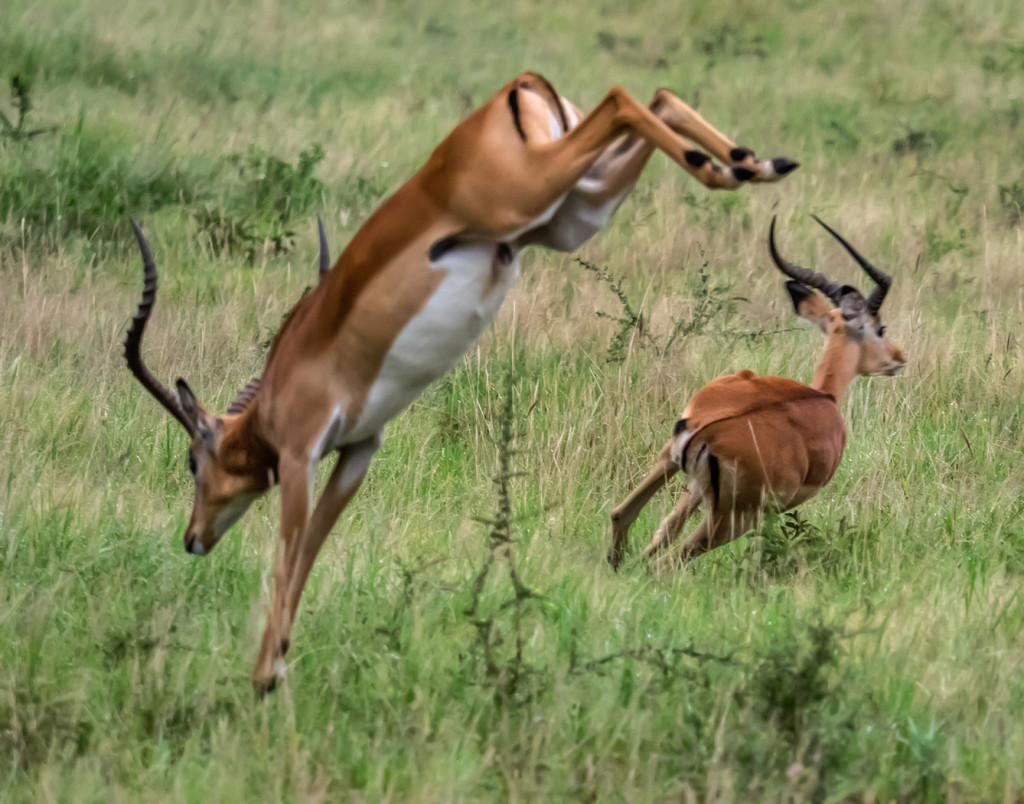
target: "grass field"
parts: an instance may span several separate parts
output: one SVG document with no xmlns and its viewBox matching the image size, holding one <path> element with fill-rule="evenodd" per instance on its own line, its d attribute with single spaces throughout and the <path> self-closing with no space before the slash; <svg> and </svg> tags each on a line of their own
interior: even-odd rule
<svg viewBox="0 0 1024 804">
<path fill-rule="evenodd" d="M 0 15 L 0 311 L 0 801 L 389 800 L 1012 801 L 1024 800 L 1024 341 L 1024 4 L 1002 0 L 639 3 L 277 2 L 4 0 Z M 740 143 L 804 165 L 781 184 L 711 194 L 659 155 L 614 220 L 579 255 L 615 280 L 646 331 L 623 328 L 623 304 L 606 281 L 570 256 L 530 250 L 516 288 L 478 347 L 391 425 L 366 481 L 316 563 L 294 634 L 286 685 L 258 702 L 248 684 L 269 597 L 278 508 L 276 491 L 254 507 L 209 558 L 186 556 L 181 538 L 192 502 L 184 433 L 124 370 L 120 343 L 142 286 L 127 216 L 143 218 L 161 271 L 161 294 L 145 345 L 148 363 L 165 382 L 184 375 L 207 405 L 221 411 L 262 364 L 272 332 L 316 275 L 315 215 L 322 214 L 336 255 L 377 204 L 416 169 L 453 124 L 524 68 L 541 71 L 585 108 L 618 83 L 642 100 L 667 85 Z M 900 379 L 857 380 L 843 403 L 850 441 L 836 478 L 815 500 L 669 577 L 651 577 L 636 556 L 682 486 L 657 498 L 634 527 L 634 551 L 617 575 L 606 566 L 610 510 L 640 478 L 690 395 L 711 378 L 743 368 L 808 381 L 823 347 L 820 334 L 797 321 L 764 246 L 773 213 L 788 257 L 863 286 L 858 270 L 808 216 L 816 212 L 896 278 L 882 314 L 909 364 Z M 473 597 L 490 551 L 490 518 L 511 529 L 515 572 L 537 597 L 516 598 L 507 563 L 497 560 Z"/>
</svg>

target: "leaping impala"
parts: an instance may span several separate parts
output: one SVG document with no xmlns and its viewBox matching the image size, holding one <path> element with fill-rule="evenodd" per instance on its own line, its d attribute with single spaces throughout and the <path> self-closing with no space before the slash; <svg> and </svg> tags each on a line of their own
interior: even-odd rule
<svg viewBox="0 0 1024 804">
<path fill-rule="evenodd" d="M 892 279 L 863 258 L 842 236 L 814 217 L 843 246 L 877 285 L 866 300 L 856 288 L 831 282 L 823 275 L 787 262 L 779 255 L 774 238 L 775 218 L 769 230 L 770 253 L 775 266 L 791 279 L 785 284 L 797 314 L 818 326 L 827 337 L 825 352 L 809 386 L 783 377 L 759 377 L 749 370 L 715 380 L 697 392 L 676 423 L 672 437 L 664 446 L 647 476 L 612 513 L 613 542 L 607 558 L 614 568 L 620 564 L 627 546 L 629 528 L 651 497 L 680 469 L 687 475 L 689 488 L 661 524 L 643 554 L 647 559 L 666 549 L 678 536 L 688 518 L 703 505 L 704 519 L 681 549 L 658 560 L 662 566 L 689 560 L 752 530 L 764 509 L 787 510 L 814 496 L 835 474 L 846 444 L 846 430 L 838 405 L 845 390 L 857 376 L 897 374 L 906 364 L 902 351 L 889 341 L 878 314 Z M 828 305 L 815 290 L 825 294 L 832 304 Z"/>
<path fill-rule="evenodd" d="M 799 165 L 787 159 L 757 160 L 749 149 L 739 148 L 673 94 L 660 89 L 647 108 L 616 87 L 585 117 L 538 74 L 524 73 L 453 129 L 434 151 L 424 166 L 369 218 L 319 285 L 296 304 L 275 338 L 262 375 L 242 391 L 225 416 L 207 413 L 182 379 L 174 395 L 145 368 L 139 353 L 142 333 L 155 301 L 156 273 L 144 236 L 137 230 L 145 268 L 145 294 L 126 341 L 126 356 L 136 378 L 185 428 L 190 437 L 189 464 L 195 479 L 194 509 L 183 540 L 189 553 L 205 556 L 255 499 L 279 482 L 282 494 L 280 537 L 274 568 L 274 595 L 254 672 L 256 689 L 272 689 L 284 670 L 283 659 L 305 581 L 326 535 L 359 486 L 380 440 L 383 426 L 452 365 L 493 317 L 518 270 L 518 251 L 533 244 L 571 252 L 604 225 L 628 193 L 656 148 L 709 188 L 735 188 L 745 182 L 774 182 Z M 319 500 L 312 506 L 315 471 L 321 459 L 334 451 L 339 456 Z"/>
</svg>

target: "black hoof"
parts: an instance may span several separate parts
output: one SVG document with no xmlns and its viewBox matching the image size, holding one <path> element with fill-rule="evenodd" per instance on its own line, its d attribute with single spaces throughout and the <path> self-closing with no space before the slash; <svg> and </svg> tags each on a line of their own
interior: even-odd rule
<svg viewBox="0 0 1024 804">
<path fill-rule="evenodd" d="M 784 158 L 776 158 L 771 160 L 775 173 L 781 176 L 785 175 L 800 167 L 800 163 Z"/>
<path fill-rule="evenodd" d="M 255 693 L 257 698 L 260 699 L 275 691 L 277 687 L 277 678 L 276 676 L 268 680 L 262 680 L 258 681 L 254 680 L 253 684 Z"/>
<path fill-rule="evenodd" d="M 684 158 L 689 165 L 695 168 L 699 168 L 710 162 L 710 157 L 700 151 L 689 150 L 684 153 Z"/>
<path fill-rule="evenodd" d="M 756 175 L 755 171 L 745 167 L 737 166 L 732 167 L 732 173 L 735 178 L 740 181 L 748 181 L 755 177 Z"/>
<path fill-rule="evenodd" d="M 746 158 L 754 156 L 754 151 L 748 148 L 742 147 L 738 147 L 730 150 L 730 159 L 734 162 L 743 162 Z"/>
</svg>

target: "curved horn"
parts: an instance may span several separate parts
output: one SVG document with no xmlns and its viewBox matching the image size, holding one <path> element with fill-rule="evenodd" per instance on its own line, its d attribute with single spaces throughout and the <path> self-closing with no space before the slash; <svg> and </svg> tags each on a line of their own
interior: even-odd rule
<svg viewBox="0 0 1024 804">
<path fill-rule="evenodd" d="M 876 285 L 867 301 L 868 312 L 872 315 L 877 315 L 881 305 L 892 282 L 891 276 L 873 266 L 839 234 L 815 215 L 811 216 L 836 239 L 858 263 Z"/>
<path fill-rule="evenodd" d="M 769 248 L 774 263 L 781 272 L 806 285 L 822 292 L 838 305 L 841 297 L 841 289 L 838 283 L 828 280 L 824 275 L 791 263 L 782 258 L 777 249 L 774 236 L 776 216 L 773 216 L 769 233 Z"/>
<path fill-rule="evenodd" d="M 320 249 L 319 258 L 319 275 L 321 279 L 331 268 L 328 245 L 322 219 L 318 216 L 319 245 Z"/>
<path fill-rule="evenodd" d="M 142 254 L 144 270 L 144 285 L 143 296 L 126 335 L 124 356 L 131 372 L 147 391 L 183 425 L 191 437 L 196 437 L 197 425 L 186 416 L 176 395 L 164 386 L 147 368 L 141 358 L 140 347 L 145 328 L 155 303 L 157 287 L 157 274 L 149 246 L 138 224 L 132 219 L 131 224 Z"/>
</svg>

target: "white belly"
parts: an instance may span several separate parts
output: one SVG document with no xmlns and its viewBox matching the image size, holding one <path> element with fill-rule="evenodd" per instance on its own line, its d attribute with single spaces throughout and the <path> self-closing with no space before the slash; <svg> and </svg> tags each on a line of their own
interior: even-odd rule
<svg viewBox="0 0 1024 804">
<path fill-rule="evenodd" d="M 431 382 L 446 372 L 477 338 L 497 312 L 519 270 L 518 255 L 513 254 L 509 262 L 502 265 L 495 258 L 497 243 L 463 244 L 442 255 L 432 267 L 448 273 L 421 311 L 410 320 L 392 344 L 355 425 L 345 436 L 345 442 L 358 441 L 380 431 L 384 424 L 408 405 Z"/>
</svg>

